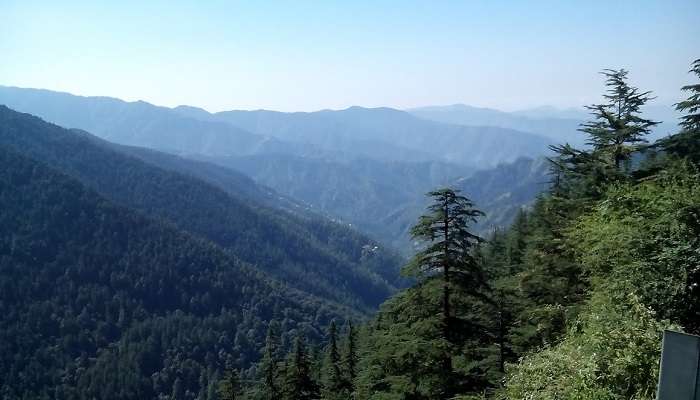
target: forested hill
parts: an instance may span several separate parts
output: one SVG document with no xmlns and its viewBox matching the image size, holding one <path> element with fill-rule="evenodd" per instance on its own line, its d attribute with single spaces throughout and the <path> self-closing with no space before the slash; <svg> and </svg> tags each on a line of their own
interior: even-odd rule
<svg viewBox="0 0 700 400">
<path fill-rule="evenodd" d="M 470 176 L 477 170 L 497 169 L 522 157 L 533 158 L 546 154 L 551 140 L 534 132 L 525 132 L 493 126 L 461 126 L 426 120 L 403 111 L 387 108 L 352 107 L 346 110 L 293 113 L 266 111 L 234 111 L 214 114 L 192 107 L 182 106 L 172 109 L 141 102 L 127 102 L 107 97 L 84 97 L 44 90 L 0 86 L 0 103 L 18 111 L 30 113 L 61 126 L 85 130 L 101 138 L 126 146 L 144 146 L 117 149 L 160 167 L 193 176 L 214 185 L 236 197 L 247 196 L 244 202 L 269 205 L 301 215 L 306 207 L 361 230 L 380 242 L 408 255 L 413 249 L 407 235 L 414 217 L 423 209 L 425 192 Z M 491 220 L 482 226 L 490 227 L 494 223 L 504 226 L 511 222 L 512 211 L 529 203 L 531 199 L 521 204 L 508 204 L 505 209 L 481 203 Z M 283 195 L 282 199 L 269 196 L 227 169 L 236 169 Z M 204 165 L 144 149 L 171 152 L 181 157 L 207 161 Z M 500 188 L 505 195 L 510 189 L 493 180 L 491 186 Z M 532 185 L 524 190 L 538 189 L 542 185 Z M 226 168 L 215 168 L 212 163 Z"/>
<path fill-rule="evenodd" d="M 213 156 L 239 156 L 261 154 L 279 154 L 320 157 L 336 160 L 351 158 L 367 158 L 383 161 L 433 161 L 450 162 L 473 168 L 487 168 L 522 157 L 532 157 L 545 154 L 551 140 L 538 134 L 493 126 L 461 126 L 426 120 L 397 109 L 352 107 L 337 111 L 329 110 L 307 113 L 288 113 L 269 111 L 234 111 L 212 114 L 193 107 L 179 107 L 172 109 L 157 106 L 141 101 L 129 102 L 107 97 L 85 97 L 45 90 L 0 86 L 0 103 L 19 111 L 29 113 L 65 127 L 83 129 L 97 136 L 116 143 L 150 148 L 174 153 Z"/>
<path fill-rule="evenodd" d="M 488 169 L 475 171 L 455 164 L 436 162 L 416 162 L 390 163 L 364 159 L 340 162 L 286 155 L 257 155 L 244 157 L 202 157 L 202 159 L 244 172 L 256 180 L 292 197 L 312 205 L 314 209 L 337 217 L 352 224 L 377 239 L 409 255 L 414 251 L 409 235 L 410 227 L 426 206 L 425 193 L 437 187 L 450 185 L 469 193 L 473 199 L 487 215 L 476 228 L 479 233 L 488 234 L 494 227 L 505 228 L 512 222 L 519 210 L 532 204 L 538 194 L 547 188 L 549 180 L 547 163 L 544 158 L 533 159 L 523 158 Z"/>
<path fill-rule="evenodd" d="M 396 278 L 399 260 L 373 241 L 337 224 L 292 215 L 281 210 L 268 208 L 237 197 L 194 177 L 159 168 L 140 159 L 120 152 L 118 147 L 113 147 L 84 133 L 70 131 L 48 123 L 29 115 L 15 112 L 5 107 L 0 107 L 0 143 L 64 172 L 116 203 L 130 207 L 147 215 L 166 219 L 182 229 L 215 242 L 242 260 L 261 268 L 292 286 L 359 310 L 370 311 L 392 293 L 393 287 L 387 280 Z"/>
<path fill-rule="evenodd" d="M 500 165 L 493 169 L 478 171 L 467 177 L 458 180 L 451 183 L 453 187 L 469 195 L 475 203 L 486 215 L 480 219 L 475 227 L 476 232 L 487 236 L 495 229 L 503 229 L 508 227 L 516 218 L 519 213 L 533 204 L 539 196 L 549 188 L 552 178 L 549 174 L 549 163 L 545 157 L 535 159 L 521 158 L 512 163 Z"/>
<path fill-rule="evenodd" d="M 14 152 L 4 143 L 0 147 L 0 328 L 0 396 L 4 399 L 37 398 L 70 399 L 102 399 L 205 398 L 217 388 L 219 373 L 226 365 L 244 367 L 257 360 L 268 323 L 273 317 L 281 322 L 285 342 L 297 329 L 318 340 L 322 328 L 332 319 L 351 317 L 352 312 L 277 283 L 258 269 L 243 262 L 210 243 L 177 230 L 170 222 L 155 220 L 111 203 L 75 180 Z M 41 126 L 37 120 L 3 110 L 3 135 L 8 135 L 8 116 Z M 33 132 L 21 129 L 28 136 Z"/>
<path fill-rule="evenodd" d="M 339 335 L 331 325 L 325 352 L 317 368 L 299 368 L 314 359 L 295 348 L 287 357 L 267 357 L 262 364 L 272 374 L 259 374 L 257 382 L 226 386 L 243 399 L 278 398 L 285 400 L 340 399 L 482 400 L 567 399 L 594 400 L 652 400 L 656 397 L 663 331 L 670 330 L 700 335 L 700 82 L 682 87 L 687 97 L 676 106 L 682 114 L 679 132 L 655 142 L 646 140 L 658 124 L 642 111 L 653 95 L 631 85 L 627 70 L 603 70 L 607 90 L 602 102 L 591 106 L 592 118 L 580 127 L 587 149 L 564 144 L 551 147 L 554 153 L 547 165 L 551 183 L 528 210 L 519 213 L 512 226 L 481 239 L 475 233 L 475 223 L 484 217 L 470 194 L 447 187 L 429 192 L 429 207 L 415 221 L 411 237 L 423 245 L 402 271 L 415 279 L 414 285 L 391 297 L 355 339 L 349 334 L 342 349 L 350 356 L 339 357 Z M 512 184 L 529 179 L 527 173 L 511 170 Z M 700 58 L 691 65 L 695 80 L 700 78 Z M 489 194 L 473 190 L 474 197 Z"/>
</svg>

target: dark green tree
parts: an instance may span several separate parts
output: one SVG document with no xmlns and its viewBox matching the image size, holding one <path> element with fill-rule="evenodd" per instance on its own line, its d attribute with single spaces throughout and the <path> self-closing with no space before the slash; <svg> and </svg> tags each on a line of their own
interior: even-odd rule
<svg viewBox="0 0 700 400">
<path fill-rule="evenodd" d="M 351 393 L 355 392 L 355 382 L 357 375 L 357 365 L 358 361 L 357 344 L 357 332 L 351 320 L 348 320 L 345 327 L 346 334 L 344 351 L 342 356 L 343 360 L 343 383 L 345 390 Z"/>
<path fill-rule="evenodd" d="M 481 211 L 477 210 L 469 199 L 450 188 L 444 188 L 428 193 L 433 203 L 427 208 L 428 213 L 420 217 L 418 222 L 411 230 L 412 238 L 421 242 L 424 246 L 403 269 L 404 274 L 418 278 L 420 286 L 424 286 L 428 290 L 419 296 L 407 297 L 412 299 L 429 298 L 424 304 L 412 303 L 414 307 L 431 308 L 430 304 L 436 301 L 440 304 L 439 336 L 427 340 L 436 341 L 434 345 L 442 351 L 439 362 L 442 376 L 436 376 L 431 386 L 441 386 L 440 396 L 449 396 L 452 392 L 455 383 L 453 359 L 455 351 L 463 344 L 463 338 L 467 331 L 464 325 L 465 319 L 461 311 L 455 312 L 453 305 L 455 292 L 461 294 L 476 295 L 483 294 L 487 284 L 482 268 L 474 256 L 474 249 L 483 239 L 469 231 L 470 226 L 477 221 L 477 217 L 484 215 Z M 425 319 L 421 317 L 416 326 L 430 324 L 431 318 Z M 439 289 L 435 292 L 436 284 Z"/>
<path fill-rule="evenodd" d="M 623 69 L 617 70 L 607 69 L 601 72 L 606 77 L 607 94 L 603 95 L 607 102 L 588 106 L 596 120 L 583 123 L 581 130 L 589 136 L 588 143 L 593 146 L 597 154 L 614 166 L 616 170 L 620 171 L 624 162 L 630 159 L 632 154 L 640 150 L 647 141 L 645 137 L 658 122 L 642 118 L 640 108 L 649 101 L 651 92 L 640 92 L 638 88 L 629 85 L 627 81 L 628 71 Z"/>
<path fill-rule="evenodd" d="M 683 86 L 682 90 L 689 93 L 689 98 L 676 104 L 676 109 L 687 114 L 682 116 L 680 124 L 681 130 L 678 134 L 674 135 L 661 141 L 661 146 L 669 153 L 679 157 L 688 159 L 697 165 L 700 165 L 700 83 Z M 692 68 L 689 72 L 694 74 L 700 79 L 700 59 L 696 59 L 692 64 Z"/>
<path fill-rule="evenodd" d="M 240 398 L 240 380 L 239 373 L 237 369 L 228 369 L 225 373 L 224 378 L 220 381 L 218 393 L 220 400 L 236 400 Z"/>
<path fill-rule="evenodd" d="M 323 388 L 324 398 L 328 399 L 333 398 L 337 398 L 343 388 L 343 380 L 340 355 L 338 347 L 338 338 L 336 325 L 334 320 L 329 324 L 328 341 L 324 362 L 323 375 Z"/>
<path fill-rule="evenodd" d="M 442 281 L 442 325 L 444 338 L 449 342 L 454 338 L 453 315 L 450 296 L 454 285 L 458 285 L 463 289 L 475 291 L 483 288 L 486 284 L 483 272 L 473 256 L 472 249 L 483 239 L 469 231 L 470 225 L 476 222 L 478 217 L 485 214 L 474 208 L 474 204 L 466 197 L 459 195 L 459 191 L 447 188 L 429 192 L 434 202 L 428 208 L 429 213 L 420 217 L 418 222 L 411 230 L 412 237 L 425 243 L 425 248 L 416 254 L 403 270 L 405 274 L 421 279 L 438 276 Z"/>
<path fill-rule="evenodd" d="M 298 332 L 295 342 L 294 348 L 288 359 L 285 383 L 283 390 L 283 398 L 287 400 L 309 400 L 316 399 L 320 396 L 318 384 L 313 380 L 312 374 L 311 363 L 303 334 Z"/>
<path fill-rule="evenodd" d="M 277 354 L 279 350 L 280 342 L 277 322 L 273 320 L 269 324 L 262 358 L 260 362 L 259 367 L 261 374 L 259 393 L 260 398 L 267 400 L 277 400 L 280 396 L 280 389 L 278 385 L 279 372 L 278 367 L 279 360 Z"/>
</svg>

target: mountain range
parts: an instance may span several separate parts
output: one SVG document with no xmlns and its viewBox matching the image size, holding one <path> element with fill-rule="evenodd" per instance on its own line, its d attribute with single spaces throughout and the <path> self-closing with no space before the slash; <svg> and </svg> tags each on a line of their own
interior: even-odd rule
<svg viewBox="0 0 700 400">
<path fill-rule="evenodd" d="M 412 252 L 408 231 L 425 206 L 424 193 L 441 186 L 462 184 L 465 195 L 475 198 L 489 216 L 476 228 L 485 235 L 494 227 L 508 225 L 514 214 L 513 209 L 528 205 L 547 178 L 543 163 L 531 161 L 547 153 L 548 144 L 563 140 L 556 127 L 572 128 L 576 122 L 559 118 L 534 119 L 493 110 L 454 106 L 447 109 L 431 108 L 403 111 L 387 108 L 370 109 L 357 107 L 337 111 L 329 110 L 307 113 L 286 113 L 261 110 L 212 113 L 193 106 L 161 107 L 140 101 L 128 102 L 106 97 L 85 97 L 44 90 L 0 86 L 0 103 L 41 117 L 56 124 L 87 131 L 120 147 L 119 151 L 164 169 L 197 178 L 244 202 L 282 210 L 298 219 L 317 220 L 320 215 L 346 226 L 352 226 L 404 254 Z M 508 185 L 507 171 L 529 173 L 537 178 L 523 181 L 524 185 Z M 392 287 L 392 273 L 381 270 L 378 274 Z M 499 179 L 479 179 L 496 175 Z M 100 144 L 92 135 L 92 142 Z"/>
<path fill-rule="evenodd" d="M 250 132 L 273 137 L 286 142 L 301 143 L 348 156 L 370 158 L 382 161 L 427 161 L 432 160 L 453 163 L 475 168 L 487 168 L 525 156 L 543 154 L 549 141 L 541 135 L 492 126 L 466 126 L 437 122 L 415 117 L 409 113 L 391 108 L 364 108 L 355 106 L 344 110 L 325 110 L 308 113 L 286 113 L 262 110 L 256 111 L 231 111 L 209 114 L 200 110 L 196 115 L 200 119 L 227 123 Z M 185 115 L 195 115 L 190 108 Z"/>
<path fill-rule="evenodd" d="M 522 157 L 543 154 L 550 141 L 540 135 L 495 127 L 479 127 L 445 124 L 418 118 L 406 112 L 387 108 L 370 109 L 358 107 L 337 111 L 326 110 L 312 113 L 284 113 L 269 111 L 234 111 L 210 114 L 203 110 L 190 107 L 164 108 L 140 101 L 128 102 L 106 97 L 84 97 L 44 90 L 0 87 L 0 103 L 19 111 L 28 112 L 63 126 L 82 129 L 115 143 L 145 147 L 182 154 L 200 154 L 210 156 L 231 156 L 278 153 L 322 157 L 334 159 L 362 157 L 386 161 L 419 161 L 434 160 L 459 164 L 475 168 L 485 168 Z"/>
<path fill-rule="evenodd" d="M 406 282 L 397 273 L 413 247 L 407 231 L 426 205 L 425 192 L 449 184 L 469 195 L 489 216 L 476 228 L 485 234 L 497 226 L 504 226 L 546 186 L 546 161 L 521 157 L 521 152 L 535 157 L 548 141 L 537 136 L 533 145 L 513 151 L 506 145 L 491 164 L 460 150 L 456 163 L 433 148 L 418 149 L 434 135 L 446 143 L 453 139 L 482 144 L 478 151 L 487 152 L 502 140 L 517 140 L 519 132 L 495 128 L 464 127 L 428 121 L 398 110 L 357 108 L 309 115 L 253 114 L 204 114 L 193 108 L 168 109 L 141 102 L 129 103 L 107 98 L 88 98 L 37 90 L 0 88 L 0 101 L 49 120 L 0 106 L 0 288 L 0 322 L 5 327 L 0 338 L 1 380 L 14 383 L 2 389 L 7 396 L 33 388 L 33 396 L 102 397 L 116 393 L 123 397 L 153 398 L 167 396 L 171 388 L 195 391 L 212 390 L 225 364 L 245 369 L 258 359 L 266 325 L 272 320 L 282 321 L 283 345 L 288 348 L 296 330 L 317 342 L 330 320 L 363 319 Z M 267 128 L 253 128 L 238 120 L 268 116 L 273 120 Z M 119 388 L 120 379 L 140 384 Z M 401 132 L 419 137 L 401 140 Z M 389 157 L 395 146 L 403 155 Z"/>
<path fill-rule="evenodd" d="M 445 123 L 468 126 L 480 125 L 504 128 L 533 133 L 544 136 L 555 143 L 568 143 L 576 147 L 585 147 L 585 135 L 578 131 L 582 123 L 591 119 L 592 115 L 586 108 L 576 109 L 558 109 L 550 106 L 546 106 L 511 112 L 506 112 L 493 109 L 476 107 L 460 104 L 444 106 L 431 106 L 415 108 L 407 110 L 411 114 L 428 120 Z M 652 131 L 648 138 L 651 142 L 677 131 L 680 114 L 675 109 L 674 105 L 665 105 L 652 104 L 644 106 L 643 111 L 645 116 L 660 123 Z"/>
<path fill-rule="evenodd" d="M 492 126 L 539 134 L 545 136 L 555 143 L 569 143 L 576 146 L 584 145 L 584 136 L 577 131 L 581 122 L 586 118 L 585 113 L 576 113 L 570 112 L 559 114 L 552 110 L 540 109 L 515 113 L 510 113 L 492 109 L 474 107 L 461 104 L 446 106 L 435 106 L 416 108 L 407 111 L 413 115 L 429 120 L 452 124 L 461 125 Z M 568 117 L 553 117 L 544 115 L 565 115 Z"/>
</svg>

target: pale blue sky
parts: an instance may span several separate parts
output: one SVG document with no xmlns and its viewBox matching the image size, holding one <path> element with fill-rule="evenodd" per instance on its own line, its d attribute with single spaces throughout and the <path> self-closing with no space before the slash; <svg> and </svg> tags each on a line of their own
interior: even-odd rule
<svg viewBox="0 0 700 400">
<path fill-rule="evenodd" d="M 352 105 L 406 107 L 441 104 L 463 103 L 509 110 L 547 104 L 562 107 L 577 106 L 599 100 L 603 85 L 597 71 L 609 67 L 630 69 L 633 83 L 657 94 L 659 102 L 670 103 L 679 100 L 678 87 L 692 79 L 686 72 L 692 59 L 700 57 L 700 0 L 656 1 L 536 1 L 286 1 L 282 2 L 188 1 L 56 1 L 0 0 L 0 85 L 47 88 L 85 95 L 105 95 L 131 100 L 141 99 L 161 105 L 191 104 L 212 110 L 265 108 L 288 111 L 346 107 Z"/>
</svg>

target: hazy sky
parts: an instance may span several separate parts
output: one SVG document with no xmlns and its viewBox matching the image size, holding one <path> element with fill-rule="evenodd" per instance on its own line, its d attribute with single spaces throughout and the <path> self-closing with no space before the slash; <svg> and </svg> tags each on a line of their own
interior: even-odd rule
<svg viewBox="0 0 700 400">
<path fill-rule="evenodd" d="M 548 104 L 562 107 L 577 106 L 599 100 L 603 84 L 597 72 L 606 67 L 630 69 L 632 82 L 646 90 L 654 90 L 659 102 L 672 103 L 680 98 L 678 88 L 692 78 L 686 73 L 692 60 L 700 57 L 700 0 L 656 1 L 534 1 L 289 1 L 279 2 L 247 1 L 56 1 L 0 0 L 0 85 L 47 88 L 85 95 L 105 95 L 131 100 L 141 99 L 161 105 L 191 104 L 211 110 L 264 108 L 288 111 L 346 107 L 351 105 L 405 107 L 460 103 L 511 110 Z"/>
</svg>

